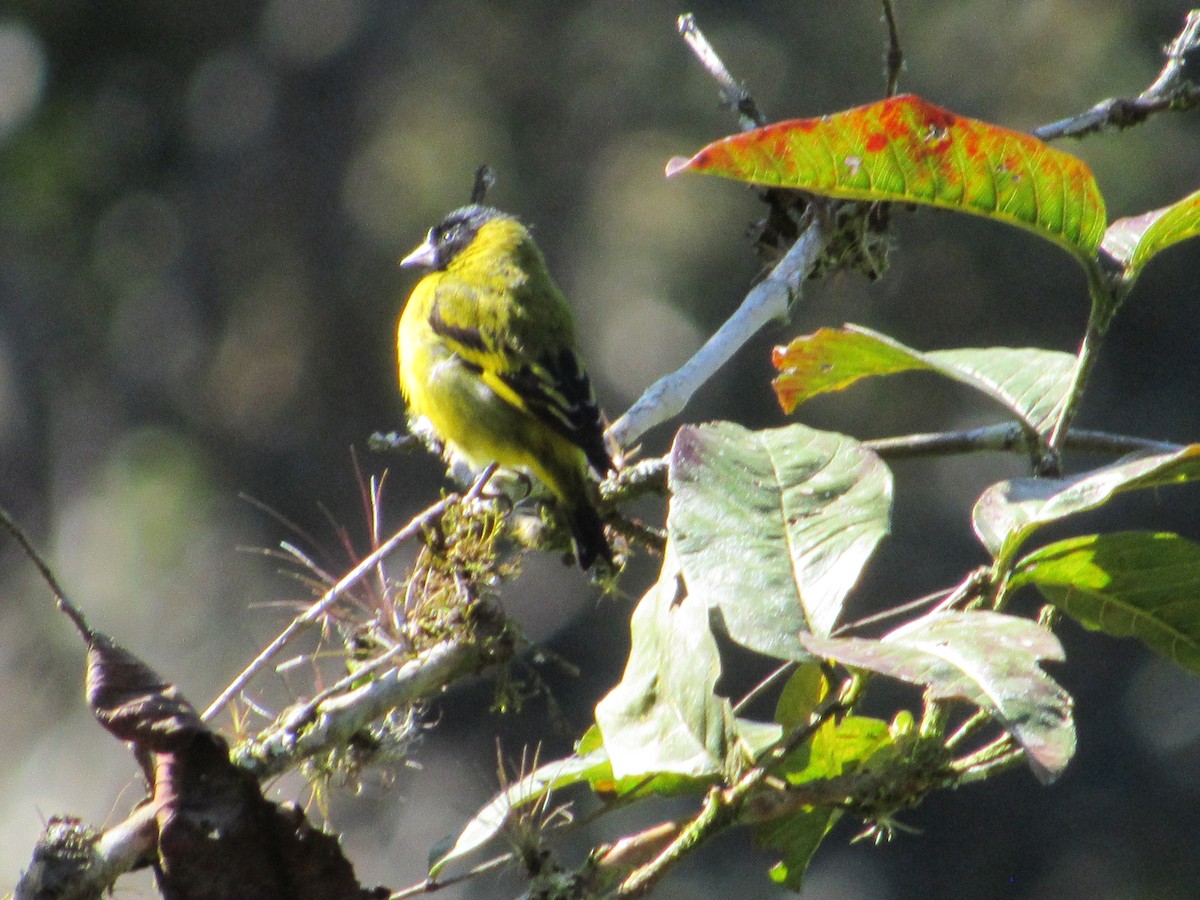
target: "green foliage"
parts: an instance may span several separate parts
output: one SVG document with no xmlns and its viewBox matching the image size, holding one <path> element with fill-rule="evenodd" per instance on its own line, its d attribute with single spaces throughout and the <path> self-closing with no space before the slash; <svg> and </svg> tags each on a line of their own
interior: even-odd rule
<svg viewBox="0 0 1200 900">
<path fill-rule="evenodd" d="M 1048 630 L 1025 619 L 982 610 L 934 613 L 907 623 L 878 640 L 859 638 L 804 638 L 810 652 L 856 668 L 862 668 L 924 687 L 929 698 L 940 700 L 962 699 L 993 715 L 1024 748 L 1029 765 L 1042 781 L 1050 782 L 1062 772 L 1075 752 L 1075 741 L 1070 695 L 1038 667 L 1039 660 L 1063 660 L 1063 652 L 1057 638 Z"/>
<path fill-rule="evenodd" d="M 1020 588 L 1035 585 L 1049 602 L 1090 629 L 1141 639 L 1151 650 L 1200 673 L 1200 547 L 1177 535 L 1131 532 L 1063 540 L 1020 557 L 1021 549 L 1042 527 L 1103 506 L 1125 491 L 1189 483 L 1200 478 L 1200 445 L 1137 456 L 1066 476 L 1018 478 L 990 485 L 975 503 L 971 523 L 992 557 L 992 565 L 966 576 L 939 608 L 906 621 L 880 637 L 839 633 L 845 601 L 891 524 L 893 479 L 883 459 L 851 437 L 797 425 L 759 431 L 721 422 L 680 427 L 669 455 L 667 544 L 658 578 L 631 617 L 632 646 L 623 679 L 596 707 L 596 722 L 572 756 L 542 767 L 497 797 L 471 822 L 433 871 L 494 837 L 514 808 L 569 785 L 587 785 L 604 804 L 707 790 L 704 808 L 680 834 L 677 846 L 695 846 L 718 823 L 751 824 L 759 844 L 777 856 L 769 877 L 798 891 L 811 858 L 834 824 L 849 812 L 869 822 L 869 834 L 888 836 L 898 813 L 920 802 L 929 791 L 993 776 L 1021 760 L 1045 783 L 1060 776 L 1076 752 L 1073 699 L 1041 666 L 1064 658 L 1050 615 L 1032 619 L 1002 611 Z M 1045 451 L 1060 451 L 1101 335 L 1146 261 L 1165 248 L 1198 233 L 1199 194 L 1160 211 L 1105 226 L 1105 204 L 1086 164 L 1029 136 L 947 112 L 916 97 L 900 97 L 817 119 L 785 122 L 723 139 L 668 167 L 669 174 L 690 170 L 854 201 L 925 203 L 1021 226 L 1068 248 L 1089 272 L 1093 314 L 1079 356 L 1036 348 L 983 347 L 922 352 L 864 328 L 823 329 L 775 350 L 775 391 L 784 410 L 869 377 L 922 370 L 958 381 L 991 399 Z M 723 691 L 724 639 L 792 670 L 777 690 L 773 721 L 751 721 Z M 898 710 L 892 723 L 855 713 L 856 701 L 870 686 L 867 673 L 917 686 L 923 693 L 919 727 L 909 709 Z"/>
<path fill-rule="evenodd" d="M 783 857 L 767 870 L 771 880 L 798 893 L 803 888 L 803 879 L 812 858 L 823 839 L 840 817 L 839 810 L 824 808 L 812 808 L 756 826 L 755 839 L 765 849 L 779 851 Z"/>
<path fill-rule="evenodd" d="M 632 646 L 624 675 L 620 683 L 596 706 L 596 718 L 616 778 L 643 777 L 665 773 L 697 777 L 715 776 L 724 771 L 726 760 L 735 741 L 734 715 L 729 702 L 714 693 L 720 671 L 720 661 L 715 639 L 709 628 L 707 608 L 688 593 L 673 552 L 669 546 L 658 582 L 647 592 L 635 610 L 631 622 Z"/>
<path fill-rule="evenodd" d="M 793 786 L 817 780 L 835 778 L 858 770 L 879 753 L 894 744 L 888 723 L 876 718 L 849 715 L 837 721 L 827 719 L 814 731 L 811 738 L 785 755 L 772 770 Z M 818 665 L 807 663 L 799 666 L 781 691 L 776 710 L 775 720 L 787 730 L 804 728 L 828 693 L 828 684 Z"/>
<path fill-rule="evenodd" d="M 1088 535 L 1056 542 L 1032 552 L 1017 564 L 1011 586 L 1035 584 L 1047 599 L 1087 628 L 1118 637 L 1137 636 L 1152 650 L 1195 673 L 1200 675 L 1200 545 L 1172 533 L 1124 532 L 1101 535 Z"/>
</svg>

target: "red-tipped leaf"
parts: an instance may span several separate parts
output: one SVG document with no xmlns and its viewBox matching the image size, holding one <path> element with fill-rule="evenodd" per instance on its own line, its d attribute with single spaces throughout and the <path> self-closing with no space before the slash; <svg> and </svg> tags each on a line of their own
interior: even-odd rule
<svg viewBox="0 0 1200 900">
<path fill-rule="evenodd" d="M 1026 228 L 1057 243 L 1076 254 L 1088 266 L 1092 266 L 1106 227 L 1105 205 L 1089 167 L 1082 161 L 1031 136 L 953 113 L 913 95 L 903 95 L 819 118 L 784 121 L 717 140 L 688 159 L 675 158 L 667 165 L 667 175 L 689 170 L 770 186 L 799 189 L 835 198 L 927 204 L 971 213 Z"/>
</svg>

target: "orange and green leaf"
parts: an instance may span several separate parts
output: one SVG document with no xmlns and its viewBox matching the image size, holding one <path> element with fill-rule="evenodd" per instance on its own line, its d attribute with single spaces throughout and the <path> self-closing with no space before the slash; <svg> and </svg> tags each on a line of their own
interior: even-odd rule
<svg viewBox="0 0 1200 900">
<path fill-rule="evenodd" d="M 966 348 L 940 351 L 920 352 L 880 334 L 855 325 L 839 329 L 822 329 L 813 334 L 794 338 L 788 345 L 775 348 L 772 359 L 780 373 L 772 382 L 784 413 L 791 413 L 799 404 L 815 396 L 832 391 L 843 390 L 861 379 L 912 371 L 930 371 L 971 387 L 1006 407 L 1035 432 L 1046 435 L 1057 421 L 1057 412 L 1070 387 L 1076 362 L 1072 354 L 1031 348 Z"/>
<path fill-rule="evenodd" d="M 1026 228 L 1067 248 L 1091 268 L 1106 228 L 1105 204 L 1090 170 L 1082 160 L 1053 148 L 1032 136 L 952 113 L 913 95 L 904 95 L 814 119 L 784 121 L 718 140 L 687 159 L 675 158 L 667 165 L 667 175 L 689 170 L 775 187 L 794 188 L 841 199 L 919 203 L 971 213 Z"/>
</svg>

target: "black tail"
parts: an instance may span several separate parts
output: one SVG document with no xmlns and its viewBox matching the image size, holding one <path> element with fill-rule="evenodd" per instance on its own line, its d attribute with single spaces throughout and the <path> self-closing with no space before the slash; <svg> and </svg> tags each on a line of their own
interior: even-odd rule
<svg viewBox="0 0 1200 900">
<path fill-rule="evenodd" d="M 596 509 L 588 503 L 582 503 L 568 511 L 568 515 L 576 556 L 581 569 L 588 570 L 598 557 L 604 559 L 611 567 L 614 563 L 612 552 L 605 535 L 602 521 Z"/>
</svg>

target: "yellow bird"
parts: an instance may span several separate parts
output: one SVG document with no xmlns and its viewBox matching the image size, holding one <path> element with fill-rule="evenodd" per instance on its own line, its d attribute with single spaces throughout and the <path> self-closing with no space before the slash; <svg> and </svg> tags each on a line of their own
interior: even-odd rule
<svg viewBox="0 0 1200 900">
<path fill-rule="evenodd" d="M 548 272 L 543 255 L 526 227 L 511 215 L 489 207 L 472 205 L 456 210 L 428 232 L 427 239 L 399 264 L 429 270 L 414 288 L 400 317 L 397 334 L 399 383 L 413 421 L 428 426 L 446 447 L 476 469 L 494 463 L 533 475 L 550 489 L 562 506 L 571 529 L 578 563 L 587 570 L 598 556 L 612 564 L 612 556 L 596 506 L 597 490 L 588 469 L 603 475 L 614 468 L 604 442 L 601 417 L 587 375 L 577 353 L 574 324 L 570 308 Z"/>
</svg>

